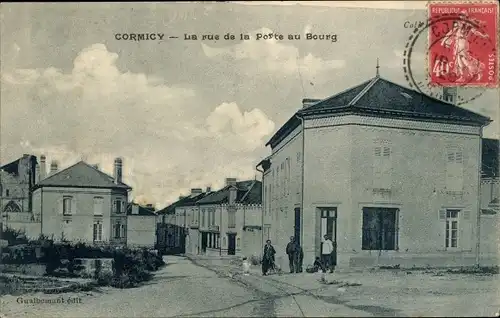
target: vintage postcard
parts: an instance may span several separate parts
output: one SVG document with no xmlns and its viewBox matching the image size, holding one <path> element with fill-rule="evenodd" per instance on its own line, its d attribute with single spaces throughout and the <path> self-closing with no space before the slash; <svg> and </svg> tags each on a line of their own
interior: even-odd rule
<svg viewBox="0 0 500 318">
<path fill-rule="evenodd" d="M 499 89 L 499 1 L 460 0 L 454 1 L 381 1 L 97 3 L 1 3 L 0 46 L 0 317 L 224 317 L 500 316 Z"/>
</svg>

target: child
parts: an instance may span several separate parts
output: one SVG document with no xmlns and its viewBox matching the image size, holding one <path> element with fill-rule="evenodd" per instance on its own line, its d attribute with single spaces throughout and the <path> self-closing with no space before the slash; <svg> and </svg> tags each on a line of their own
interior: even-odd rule
<svg viewBox="0 0 500 318">
<path fill-rule="evenodd" d="M 316 257 L 315 262 L 314 260 L 313 266 L 314 272 L 318 272 L 320 270 L 324 271 L 323 265 L 320 259 L 320 257 Z"/>
<path fill-rule="evenodd" d="M 242 268 L 243 266 L 243 272 L 245 276 L 248 276 L 249 274 L 251 264 L 250 263 L 245 256 L 243 259 Z"/>
</svg>

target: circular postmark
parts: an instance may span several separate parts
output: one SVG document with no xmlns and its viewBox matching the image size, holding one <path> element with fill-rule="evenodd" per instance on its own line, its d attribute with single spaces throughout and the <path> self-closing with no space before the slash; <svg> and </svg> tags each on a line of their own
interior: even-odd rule
<svg viewBox="0 0 500 318">
<path fill-rule="evenodd" d="M 474 80 L 478 78 L 473 76 L 464 77 L 459 74 L 454 60 L 457 50 L 449 47 L 449 42 L 448 36 L 459 23 L 469 29 L 473 28 L 483 35 L 484 26 L 478 21 L 474 19 L 467 19 L 461 14 L 443 14 L 431 18 L 415 27 L 409 37 L 403 53 L 403 69 L 404 75 L 410 87 L 422 93 L 438 99 L 446 100 L 443 94 L 444 87 L 455 90 L 456 94 L 455 104 L 460 105 L 470 102 L 480 97 L 487 89 L 487 85 L 475 85 Z M 491 38 L 487 36 L 481 37 L 475 35 L 472 39 L 474 47 L 481 48 L 481 52 L 488 51 L 497 59 L 496 47 Z M 470 60 L 479 61 L 479 56 L 472 50 L 468 50 Z M 443 54 L 443 49 L 437 47 L 442 45 L 448 54 Z M 417 55 L 421 58 L 413 58 Z"/>
</svg>

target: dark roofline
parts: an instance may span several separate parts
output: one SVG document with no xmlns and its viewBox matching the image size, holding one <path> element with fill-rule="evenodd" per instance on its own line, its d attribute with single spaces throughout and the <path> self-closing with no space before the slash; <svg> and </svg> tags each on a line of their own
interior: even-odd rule
<svg viewBox="0 0 500 318">
<path fill-rule="evenodd" d="M 175 208 L 180 207 L 185 207 L 192 206 L 196 205 L 198 200 L 200 200 L 208 195 L 210 195 L 205 192 L 206 193 L 200 193 L 193 197 L 189 196 L 186 196 L 155 212 L 159 215 L 171 214 L 175 212 Z M 210 194 L 213 193 L 214 192 L 210 192 Z M 201 196 L 203 197 L 199 198 L 197 198 Z M 169 210 L 174 209 L 174 211 Z"/>
<path fill-rule="evenodd" d="M 65 185 L 47 185 L 42 183 L 61 173 L 75 166 L 80 163 L 82 163 L 91 168 L 95 170 L 106 177 L 114 179 L 115 178 L 103 172 L 92 165 L 89 164 L 82 160 L 81 160 L 64 169 L 60 170 L 39 182 L 39 183 L 35 185 L 33 189 L 37 189 L 43 187 L 55 187 L 78 188 L 92 188 L 115 189 L 121 189 L 132 190 L 132 188 L 126 184 L 122 182 L 114 186 L 105 186 L 107 187 L 99 186 L 81 186 L 69 185 L 71 186 Z"/>
<path fill-rule="evenodd" d="M 146 207 L 142 206 L 139 204 L 131 202 L 130 201 L 127 205 L 127 216 L 157 216 L 157 212 Z M 132 211 L 134 205 L 138 206 L 138 214 L 133 214 Z"/>
<path fill-rule="evenodd" d="M 198 201 L 196 204 L 201 206 L 203 205 L 207 205 L 220 204 L 224 202 L 226 198 L 225 197 L 218 200 L 202 202 L 198 202 L 202 200 L 209 199 L 212 195 L 214 196 L 219 193 L 227 191 L 230 187 L 234 187 L 234 185 L 228 185 L 217 191 L 211 193 Z M 248 189 L 242 197 L 236 203 L 243 201 L 257 183 L 257 182 L 261 182 L 259 181 L 254 179 L 252 180 L 246 180 L 240 181 L 236 183 L 236 187 L 239 191 L 238 184 L 245 182 L 253 181 L 251 185 L 248 188 Z"/>
<path fill-rule="evenodd" d="M 115 187 L 107 186 L 83 186 L 69 185 L 71 186 L 63 185 L 41 185 L 37 184 L 33 187 L 33 191 L 34 190 L 41 188 L 56 188 L 60 187 L 69 188 L 73 188 L 92 189 L 99 189 L 124 190 L 129 191 L 133 189 L 129 187 L 118 187 L 120 186 Z"/>
<path fill-rule="evenodd" d="M 387 116 L 388 117 L 410 120 L 427 121 L 445 123 L 459 123 L 461 124 L 465 122 L 483 127 L 492 122 L 491 118 L 482 115 L 477 113 L 450 103 L 442 101 L 438 99 L 423 93 L 414 90 L 377 76 L 360 84 L 342 91 L 324 99 L 316 103 L 300 109 L 282 126 L 278 130 L 264 146 L 271 145 L 272 149 L 287 136 L 297 127 L 301 124 L 303 117 L 315 115 L 334 114 L 338 115 L 345 114 L 377 115 L 377 117 Z M 377 80 L 381 79 L 400 88 L 413 91 L 422 96 L 424 96 L 432 101 L 457 107 L 475 115 L 479 119 L 464 118 L 460 116 L 441 115 L 443 116 L 427 114 L 401 111 L 386 109 L 376 109 L 356 106 L 355 103 L 351 105 L 352 101 L 360 99 L 371 87 L 366 87 L 356 96 L 346 105 L 340 106 L 335 108 L 315 109 L 310 109 L 312 106 L 328 100 L 355 88 L 379 81 Z"/>
</svg>

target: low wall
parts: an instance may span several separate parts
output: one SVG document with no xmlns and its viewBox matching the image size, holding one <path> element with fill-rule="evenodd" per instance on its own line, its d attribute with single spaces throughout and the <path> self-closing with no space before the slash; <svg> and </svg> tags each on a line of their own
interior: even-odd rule
<svg viewBox="0 0 500 318">
<path fill-rule="evenodd" d="M 25 233 L 26 238 L 31 239 L 38 239 L 41 233 L 41 224 L 40 222 L 18 221 L 9 221 L 3 223 L 4 228 L 8 227 L 9 228 L 22 231 Z"/>
<path fill-rule="evenodd" d="M 89 258 L 78 258 L 74 260 L 76 267 L 82 267 L 76 271 L 75 269 L 75 274 L 84 277 L 94 277 L 96 272 L 96 268 L 100 266 L 101 270 L 100 269 L 101 274 L 113 274 L 113 258 L 101 258 L 97 259 Z"/>
</svg>

